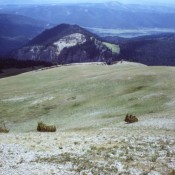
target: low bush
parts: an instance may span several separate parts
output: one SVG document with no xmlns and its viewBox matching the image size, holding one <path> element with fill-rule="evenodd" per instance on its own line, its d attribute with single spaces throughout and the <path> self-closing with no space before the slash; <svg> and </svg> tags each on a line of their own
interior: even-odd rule
<svg viewBox="0 0 175 175">
<path fill-rule="evenodd" d="M 138 118 L 136 116 L 127 114 L 124 121 L 128 123 L 131 123 L 138 122 Z"/>
<path fill-rule="evenodd" d="M 0 127 L 0 133 L 8 133 L 10 131 L 6 128 L 5 123 L 3 127 Z"/>
<path fill-rule="evenodd" d="M 56 132 L 56 126 L 52 125 L 50 125 L 50 126 L 43 123 L 44 122 L 39 122 L 37 127 L 37 131 L 42 132 Z"/>
</svg>

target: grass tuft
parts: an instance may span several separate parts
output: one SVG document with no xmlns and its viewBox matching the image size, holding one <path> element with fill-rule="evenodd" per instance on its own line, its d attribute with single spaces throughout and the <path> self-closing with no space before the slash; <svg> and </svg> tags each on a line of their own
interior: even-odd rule
<svg viewBox="0 0 175 175">
<path fill-rule="evenodd" d="M 1 127 L 0 128 L 0 133 L 9 133 L 9 129 L 6 128 L 5 124 L 2 124 L 5 126 Z"/>
<path fill-rule="evenodd" d="M 50 125 L 50 126 L 45 124 L 42 122 L 38 122 L 37 131 L 42 132 L 56 132 L 56 126 L 52 125 Z"/>
<path fill-rule="evenodd" d="M 127 114 L 124 121 L 128 123 L 131 123 L 138 122 L 138 118 L 135 116 Z"/>
</svg>

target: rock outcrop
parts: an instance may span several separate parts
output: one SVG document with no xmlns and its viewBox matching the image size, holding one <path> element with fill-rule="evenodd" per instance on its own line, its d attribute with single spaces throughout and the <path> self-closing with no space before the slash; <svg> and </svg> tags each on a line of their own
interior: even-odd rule
<svg viewBox="0 0 175 175">
<path fill-rule="evenodd" d="M 105 62 L 116 59 L 117 55 L 113 53 L 111 48 L 107 47 L 99 37 L 95 35 L 76 25 L 61 24 L 51 29 L 45 31 L 32 40 L 25 46 L 13 52 L 12 55 L 15 59 L 22 60 L 31 60 L 51 62 L 51 63 L 58 64 L 78 63 L 85 62 Z"/>
</svg>

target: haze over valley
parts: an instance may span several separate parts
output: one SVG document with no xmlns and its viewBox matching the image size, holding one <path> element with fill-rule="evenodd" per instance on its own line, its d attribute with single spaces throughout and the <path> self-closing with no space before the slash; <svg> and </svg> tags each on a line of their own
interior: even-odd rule
<svg viewBox="0 0 175 175">
<path fill-rule="evenodd" d="M 173 34 L 175 30 L 175 5 L 164 6 L 160 3 L 156 6 L 151 3 L 146 5 L 144 4 L 125 4 L 115 1 L 110 2 L 86 3 L 55 3 L 55 5 L 44 3 L 35 2 L 35 6 L 31 1 L 31 5 L 19 5 L 22 3 L 16 1 L 15 5 L 11 6 L 6 2 L 0 10 L 0 21 L 2 26 L 0 34 L 1 47 L 0 52 L 1 57 L 11 57 L 12 54 L 16 60 L 16 54 L 13 54 L 15 49 L 19 49 L 26 45 L 29 41 L 46 29 L 56 26 L 63 23 L 75 25 L 75 24 L 98 35 L 99 37 L 103 37 L 101 40 L 105 37 L 105 42 L 111 42 L 106 39 L 109 37 L 114 37 L 112 44 L 116 43 L 121 49 L 122 55 L 119 55 L 112 59 L 114 61 L 118 59 L 123 59 L 142 63 L 150 65 L 174 65 L 174 62 L 172 58 L 174 55 L 173 42 Z M 143 46 L 141 52 L 150 58 L 142 58 L 138 55 L 133 54 L 128 58 L 126 49 L 123 50 L 123 46 L 118 43 L 116 37 L 126 38 L 130 38 L 129 43 L 133 42 L 132 38 L 135 37 L 144 36 L 143 42 L 147 40 L 146 36 L 154 36 L 149 38 L 151 43 L 154 38 L 158 33 L 156 48 L 159 59 L 158 61 L 156 56 L 149 52 L 147 54 L 147 47 Z M 162 38 L 161 34 L 165 34 L 167 33 L 172 34 L 171 42 L 167 39 L 163 38 L 170 44 L 165 44 L 163 47 L 161 46 Z M 158 51 L 159 46 L 167 51 L 168 56 Z M 139 48 L 137 47 L 131 47 L 132 52 L 136 53 Z M 88 60 L 82 57 L 80 62 L 85 62 Z M 68 61 L 71 62 L 77 62 L 77 59 L 73 59 L 75 61 Z M 135 45 L 134 41 L 131 45 Z M 68 63 L 66 60 L 62 62 Z M 128 43 L 126 47 L 130 46 Z M 29 56 L 31 59 L 35 58 Z M 40 59 L 43 60 L 45 56 Z M 150 59 L 154 61 L 147 61 Z M 58 60 L 54 63 L 60 62 Z M 48 61 L 49 57 L 45 60 Z M 90 61 L 93 61 L 92 57 Z M 93 60 L 97 62 L 97 59 Z M 24 60 L 26 60 L 24 55 Z M 72 60 L 70 57 L 69 60 Z"/>
</svg>

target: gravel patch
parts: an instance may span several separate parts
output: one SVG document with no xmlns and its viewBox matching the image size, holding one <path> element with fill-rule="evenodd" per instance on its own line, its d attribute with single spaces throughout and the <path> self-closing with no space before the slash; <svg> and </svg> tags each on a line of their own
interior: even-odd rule
<svg viewBox="0 0 175 175">
<path fill-rule="evenodd" d="M 175 168 L 175 138 L 172 133 L 169 135 L 153 136 L 145 135 L 140 135 L 132 132 L 126 137 L 126 130 L 121 134 L 114 130 L 102 130 L 88 133 L 84 132 L 67 132 L 45 133 L 41 133 L 33 132 L 35 133 L 13 134 L 0 134 L 0 172 L 4 175 L 9 175 L 16 174 L 20 175 L 25 174 L 29 175 L 32 174 L 87 174 L 124 174 L 143 175 L 144 173 L 152 175 L 165 174 L 171 173 Z"/>
</svg>

